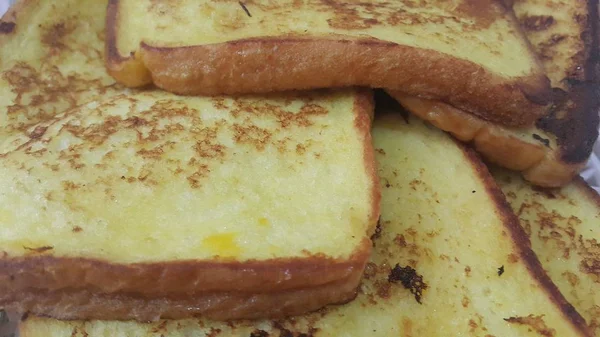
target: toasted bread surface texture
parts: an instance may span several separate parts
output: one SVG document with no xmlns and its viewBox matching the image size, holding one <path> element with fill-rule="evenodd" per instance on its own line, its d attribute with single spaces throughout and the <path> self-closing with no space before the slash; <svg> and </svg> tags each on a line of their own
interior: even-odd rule
<svg viewBox="0 0 600 337">
<path fill-rule="evenodd" d="M 554 187 L 565 185 L 583 168 L 598 136 L 598 131 L 600 99 L 599 94 L 598 7 L 598 1 L 524 0 L 515 2 L 514 9 L 525 32 L 540 57 L 553 86 L 553 106 L 547 115 L 538 120 L 534 128 L 510 128 L 478 118 L 444 103 L 411 97 L 399 92 L 393 94 L 405 107 L 418 116 L 451 133 L 461 140 L 473 142 L 477 150 L 489 160 L 506 168 L 521 171 L 527 180 L 539 186 Z"/>
<path fill-rule="evenodd" d="M 153 324 L 107 321 L 61 321 L 30 316 L 20 324 L 22 337 L 48 336 L 55 337 L 69 336 L 73 333 L 95 336 L 263 336 L 459 336 L 463 335 L 526 336 L 586 336 L 585 327 L 581 319 L 551 287 L 527 245 L 526 237 L 485 167 L 473 153 L 459 145 L 442 132 L 411 118 L 407 122 L 399 115 L 390 115 L 376 122 L 373 134 L 382 192 L 382 211 L 379 227 L 373 238 L 374 253 L 366 269 L 357 299 L 344 305 L 328 307 L 312 314 L 274 321 L 217 322 L 205 320 L 162 321 Z"/>
<path fill-rule="evenodd" d="M 549 86 L 548 81 L 510 11 L 499 1 L 378 1 L 251 1 L 188 1 L 168 2 L 112 0 L 108 9 L 106 56 L 108 71 L 119 81 L 132 87 L 154 83 L 164 89 L 182 94 L 209 94 L 261 92 L 356 85 L 397 89 L 408 94 L 439 99 L 495 122 L 510 125 L 531 125 L 545 110 Z"/>
<path fill-rule="evenodd" d="M 29 0 L 16 2 L 0 21 L 0 90 L 0 141 L 9 134 L 24 132 L 32 125 L 49 119 L 66 110 L 97 99 L 115 94 L 120 86 L 105 71 L 103 58 L 105 17 L 107 1 L 84 0 L 46 1 Z"/>
<path fill-rule="evenodd" d="M 31 128 L 28 135 L 18 135 L 6 140 L 0 151 L 0 245 L 3 256 L 0 262 L 0 282 L 5 291 L 79 289 L 102 293 L 134 293 L 149 297 L 215 291 L 259 292 L 301 288 L 325 284 L 361 274 L 370 252 L 370 236 L 379 213 L 379 195 L 369 131 L 372 111 L 371 92 L 350 90 L 284 94 L 268 97 L 182 97 L 158 91 L 116 96 L 100 103 L 92 102 Z"/>
<path fill-rule="evenodd" d="M 600 196 L 580 178 L 560 189 L 543 189 L 535 188 L 513 173 L 497 168 L 492 171 L 499 184 L 529 237 L 534 250 L 548 274 L 566 298 L 587 321 L 590 328 L 598 335 L 600 334 L 600 294 L 597 290 L 600 280 L 599 266 L 600 262 L 600 246 L 598 242 L 600 235 Z"/>
</svg>

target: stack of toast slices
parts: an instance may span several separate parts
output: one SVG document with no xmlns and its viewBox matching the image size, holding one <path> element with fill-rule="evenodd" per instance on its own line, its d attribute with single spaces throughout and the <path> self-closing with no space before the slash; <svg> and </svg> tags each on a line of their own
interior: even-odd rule
<svg viewBox="0 0 600 337">
<path fill-rule="evenodd" d="M 288 1 L 20 0 L 0 20 L 0 308 L 17 318 L 21 337 L 310 336 L 600 336 L 600 197 L 577 176 L 598 137 L 600 56 L 597 1 L 534 0 L 508 1 Z"/>
</svg>

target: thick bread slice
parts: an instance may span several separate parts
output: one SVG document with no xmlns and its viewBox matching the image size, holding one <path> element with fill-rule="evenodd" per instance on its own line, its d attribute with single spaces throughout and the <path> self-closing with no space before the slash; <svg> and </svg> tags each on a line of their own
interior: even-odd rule
<svg viewBox="0 0 600 337">
<path fill-rule="evenodd" d="M 332 306 L 311 314 L 278 321 L 213 322 L 206 320 L 163 321 L 151 324 L 108 321 L 61 321 L 30 316 L 20 324 L 21 337 L 116 336 L 136 336 L 141 337 L 220 336 L 430 336 L 587 336 L 585 322 L 563 298 L 545 274 L 528 245 L 526 235 L 484 166 L 472 152 L 453 141 L 450 137 L 414 118 L 408 119 L 408 124 L 398 115 L 389 115 L 376 122 L 373 133 L 382 191 L 382 211 L 379 228 L 374 237 L 374 253 L 367 267 L 360 291 L 355 300 L 342 306 Z"/>
<path fill-rule="evenodd" d="M 372 96 L 370 90 L 349 90 L 289 93 L 264 97 L 183 97 L 156 91 L 119 95 L 99 103 L 92 102 L 29 129 L 27 135 L 18 134 L 6 140 L 0 151 L 0 283 L 2 290 L 16 293 L 30 289 L 43 291 L 86 290 L 92 293 L 135 294 L 140 297 L 187 296 L 203 292 L 236 291 L 250 294 L 313 287 L 347 279 L 362 273 L 371 249 L 370 236 L 379 215 L 379 194 L 370 135 Z"/>
<path fill-rule="evenodd" d="M 0 21 L 0 142 L 7 134 L 26 131 L 31 125 L 50 119 L 55 115 L 78 105 L 117 93 L 120 86 L 106 72 L 103 61 L 104 35 L 104 23 L 107 1 L 83 0 L 43 1 L 39 0 L 18 1 Z"/>
<path fill-rule="evenodd" d="M 600 283 L 600 196 L 580 178 L 560 189 L 541 189 L 533 187 L 513 173 L 496 168 L 492 172 L 520 220 L 522 225 L 529 236 L 534 250 L 548 274 L 567 299 L 587 321 L 590 328 L 600 337 L 600 294 L 598 290 Z"/>
<path fill-rule="evenodd" d="M 407 94 L 438 99 L 497 123 L 516 126 L 530 125 L 545 112 L 549 91 L 548 81 L 532 50 L 520 31 L 513 13 L 499 1 L 491 0 L 470 1 L 466 0 L 440 1 L 330 1 L 206 1 L 186 0 L 160 3 L 150 0 L 111 0 L 108 10 L 106 56 L 108 70 L 118 81 L 132 87 L 154 83 L 161 88 L 181 94 L 219 94 L 258 93 L 284 90 L 350 86 L 354 85 L 397 89 Z"/>
<path fill-rule="evenodd" d="M 406 108 L 418 116 L 451 133 L 461 140 L 473 142 L 476 149 L 489 160 L 504 167 L 523 172 L 524 177 L 529 181 L 540 186 L 555 187 L 567 184 L 584 166 L 598 136 L 598 110 L 600 106 L 599 86 L 598 15 L 598 1 L 532 0 L 515 1 L 514 9 L 528 37 L 539 54 L 554 88 L 554 105 L 548 114 L 536 122 L 536 127 L 519 129 L 510 128 L 478 118 L 444 103 L 410 97 L 400 93 L 393 94 Z"/>
</svg>

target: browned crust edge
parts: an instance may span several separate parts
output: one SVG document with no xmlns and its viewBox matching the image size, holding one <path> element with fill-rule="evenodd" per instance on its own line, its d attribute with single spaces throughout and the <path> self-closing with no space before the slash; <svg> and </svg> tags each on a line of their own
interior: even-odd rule
<svg viewBox="0 0 600 337">
<path fill-rule="evenodd" d="M 153 82 L 160 88 L 180 94 L 207 95 L 253 93 L 333 87 L 359 86 L 378 87 L 399 90 L 407 94 L 444 101 L 471 113 L 500 124 L 515 126 L 532 125 L 546 110 L 546 105 L 550 100 L 549 80 L 540 70 L 528 76 L 511 80 L 490 72 L 477 64 L 435 51 L 401 45 L 372 38 L 356 38 L 341 36 L 338 40 L 292 37 L 279 37 L 247 39 L 215 44 L 169 48 L 155 47 L 142 43 L 140 51 L 128 56 L 120 55 L 117 48 L 118 0 L 110 0 L 107 16 L 106 53 L 106 63 L 108 71 L 116 80 L 128 86 L 142 86 Z"/>
<path fill-rule="evenodd" d="M 544 145 L 545 137 L 544 132 L 540 130 L 539 141 L 532 137 L 530 142 L 513 136 L 514 131 L 478 118 L 444 103 L 405 96 L 391 91 L 391 95 L 407 109 L 420 118 L 428 121 L 437 127 L 450 133 L 461 141 L 471 143 L 478 152 L 488 161 L 512 170 L 521 171 L 525 179 L 533 184 L 544 187 L 559 187 L 569 183 L 585 165 L 585 159 L 574 163 L 562 160 L 563 146 L 552 149 Z M 586 135 L 587 142 L 595 140 L 597 138 Z M 584 111 L 587 116 L 596 113 L 589 110 Z M 591 149 L 589 149 L 585 158 L 590 155 Z M 595 128 L 594 123 L 591 128 Z"/>
<path fill-rule="evenodd" d="M 126 57 L 121 56 L 118 51 L 116 37 L 117 39 L 118 17 L 118 0 L 109 0 L 107 7 L 107 11 L 105 29 L 105 59 L 106 69 L 109 74 L 119 82 L 131 87 L 140 87 L 152 82 L 151 74 L 145 66 L 139 62 L 134 62 L 136 56 L 133 52 Z"/>
<path fill-rule="evenodd" d="M 364 88 L 358 89 L 358 93 L 354 106 L 355 122 L 355 126 L 359 132 L 363 140 L 365 171 L 371 180 L 371 216 L 369 220 L 370 225 L 368 235 L 371 236 L 374 230 L 380 215 L 381 188 L 377 172 L 375 152 L 371 134 L 372 124 L 374 118 L 375 102 L 373 90 Z"/>
<path fill-rule="evenodd" d="M 142 44 L 142 61 L 152 74 L 153 82 L 159 87 L 180 94 L 203 94 L 207 95 L 224 94 L 254 93 L 327 87 L 366 86 L 398 89 L 408 94 L 442 100 L 488 120 L 507 125 L 530 125 L 545 112 L 544 103 L 548 103 L 547 90 L 549 83 L 545 75 L 534 75 L 516 80 L 508 81 L 469 61 L 461 60 L 439 52 L 400 45 L 374 39 L 350 39 L 338 40 L 302 39 L 289 37 L 240 40 L 221 44 L 180 48 L 157 48 Z"/>
<path fill-rule="evenodd" d="M 341 260 L 320 256 L 301 258 L 277 259 L 239 262 L 235 261 L 179 261 L 148 263 L 118 264 L 96 259 L 44 256 L 6 257 L 0 260 L 0 282 L 4 291 L 15 292 L 26 290 L 45 290 L 76 289 L 99 293 L 133 293 L 139 296 L 156 297 L 180 294 L 195 294 L 205 292 L 228 291 L 245 292 L 280 291 L 321 285 L 362 273 L 370 254 L 371 246 L 370 240 L 365 238 L 360 246 L 348 260 Z"/>
<path fill-rule="evenodd" d="M 308 313 L 330 304 L 340 304 L 350 301 L 356 296 L 361 277 L 360 273 L 347 279 L 316 287 L 280 292 L 269 292 L 256 294 L 222 293 L 213 293 L 176 298 L 160 298 L 146 299 L 124 294 L 95 294 L 85 290 L 81 291 L 68 290 L 57 292 L 44 292 L 28 291 L 15 294 L 0 294 L 0 299 L 8 304 L 7 309 L 19 313 L 28 313 L 65 320 L 88 320 L 92 319 L 111 320 L 135 320 L 144 322 L 162 319 L 182 319 L 198 317 L 221 320 L 280 318 Z"/>
<path fill-rule="evenodd" d="M 592 337 L 593 333 L 589 329 L 585 320 L 569 302 L 565 298 L 544 270 L 537 256 L 531 248 L 531 244 L 517 217 L 508 203 L 503 193 L 497 185 L 487 168 L 481 161 L 477 153 L 473 150 L 460 143 L 457 139 L 453 141 L 462 149 L 466 158 L 472 165 L 474 170 L 482 181 L 485 186 L 487 192 L 492 198 L 496 205 L 497 213 L 503 220 L 504 224 L 510 233 L 513 241 L 520 252 L 520 255 L 533 279 L 535 279 L 546 292 L 551 299 L 561 311 L 563 315 L 580 334 L 582 336 L 587 336 Z"/>
</svg>

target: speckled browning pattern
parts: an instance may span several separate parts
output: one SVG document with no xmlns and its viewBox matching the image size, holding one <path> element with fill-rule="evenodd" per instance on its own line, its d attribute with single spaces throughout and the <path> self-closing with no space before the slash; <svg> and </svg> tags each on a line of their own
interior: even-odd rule
<svg viewBox="0 0 600 337">
<path fill-rule="evenodd" d="M 595 290 L 600 282 L 600 245 L 598 241 L 598 225 L 600 221 L 600 197 L 580 178 L 560 189 L 546 189 L 533 187 L 514 174 L 500 169 L 495 169 L 493 173 L 530 239 L 534 250 L 539 257 L 543 266 L 561 291 L 587 321 L 590 328 L 598 334 L 600 330 L 600 297 Z"/>
</svg>

